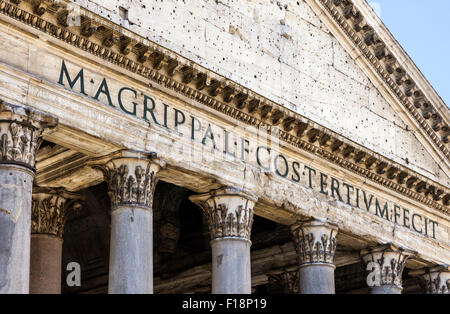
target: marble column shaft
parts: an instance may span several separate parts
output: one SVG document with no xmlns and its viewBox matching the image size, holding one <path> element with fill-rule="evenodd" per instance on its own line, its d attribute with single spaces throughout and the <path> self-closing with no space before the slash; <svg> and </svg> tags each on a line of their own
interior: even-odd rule
<svg viewBox="0 0 450 314">
<path fill-rule="evenodd" d="M 153 213 L 152 208 L 154 191 L 157 182 L 156 175 L 161 168 L 165 166 L 164 162 L 150 154 L 126 151 L 108 161 L 100 168 L 104 173 L 108 186 L 108 191 L 111 201 L 111 232 L 108 294 L 153 294 Z"/>
<path fill-rule="evenodd" d="M 211 237 L 212 259 L 212 294 L 251 294 L 251 266 L 250 251 L 251 243 L 250 238 L 253 219 L 253 207 L 258 198 L 254 195 L 236 188 L 226 187 L 206 194 L 191 196 L 189 199 L 201 207 L 208 222 Z"/>
<path fill-rule="evenodd" d="M 63 189 L 35 187 L 33 191 L 31 230 L 30 291 L 31 294 L 57 294 L 61 293 L 61 273 L 63 234 L 65 224 L 69 213 L 80 208 L 83 196 L 79 194 L 69 192 Z"/>
<path fill-rule="evenodd" d="M 0 294 L 25 294 L 29 292 L 30 248 L 31 210 L 33 181 L 35 174 L 35 159 L 37 150 L 42 140 L 41 136 L 44 129 L 56 126 L 58 120 L 41 112 L 20 106 L 11 105 L 0 100 Z"/>
</svg>

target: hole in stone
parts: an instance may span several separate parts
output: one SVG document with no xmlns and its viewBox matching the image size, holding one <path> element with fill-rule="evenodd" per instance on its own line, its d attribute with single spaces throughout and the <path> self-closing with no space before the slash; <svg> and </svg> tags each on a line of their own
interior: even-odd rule
<svg viewBox="0 0 450 314">
<path fill-rule="evenodd" d="M 119 6 L 119 16 L 124 20 L 128 20 L 128 10 L 124 8 Z"/>
</svg>

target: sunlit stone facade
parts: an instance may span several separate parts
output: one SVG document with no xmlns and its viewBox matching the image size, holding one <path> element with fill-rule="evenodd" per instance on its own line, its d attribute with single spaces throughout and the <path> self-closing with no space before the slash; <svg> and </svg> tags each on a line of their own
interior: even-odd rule
<svg viewBox="0 0 450 314">
<path fill-rule="evenodd" d="M 0 293 L 300 293 L 304 294 L 363 293 L 449 293 L 450 236 L 450 194 L 449 109 L 365 1 L 342 0 L 262 1 L 110 1 L 0 0 L 0 173 Z M 77 265 L 81 267 L 81 281 L 76 279 Z"/>
</svg>

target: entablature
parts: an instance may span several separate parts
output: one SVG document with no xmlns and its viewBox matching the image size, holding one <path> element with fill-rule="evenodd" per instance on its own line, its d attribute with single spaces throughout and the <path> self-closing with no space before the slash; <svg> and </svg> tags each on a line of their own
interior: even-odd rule
<svg viewBox="0 0 450 314">
<path fill-rule="evenodd" d="M 2 80 L 21 82 L 25 89 L 27 105 L 39 107 L 61 117 L 61 126 L 45 138 L 75 151 L 69 152 L 60 151 L 59 156 L 74 156 L 73 168 L 61 174 L 67 174 L 67 182 L 72 183 L 71 175 L 82 172 L 88 183 L 73 185 L 72 189 L 84 187 L 99 181 L 101 177 L 82 165 L 88 158 L 109 154 L 125 148 L 157 152 L 168 161 L 169 167 L 159 174 L 162 179 L 175 184 L 186 186 L 199 193 L 223 185 L 245 186 L 259 194 L 261 200 L 256 208 L 258 214 L 286 224 L 292 223 L 300 216 L 320 216 L 338 220 L 348 232 L 354 227 L 359 235 L 374 232 L 372 239 L 399 239 L 412 248 L 415 237 L 407 238 L 396 225 L 390 226 L 384 237 L 378 233 L 383 229 L 384 201 L 377 209 L 372 202 L 372 210 L 378 210 L 371 221 L 364 211 L 357 212 L 355 203 L 360 191 L 347 200 L 335 201 L 342 197 L 336 192 L 334 200 L 323 192 L 333 194 L 333 182 L 350 185 L 367 187 L 367 193 L 380 193 L 391 206 L 391 219 L 397 219 L 396 200 L 404 207 L 412 206 L 419 210 L 415 214 L 423 220 L 428 213 L 428 223 L 441 219 L 444 223 L 432 233 L 433 223 L 429 224 L 427 232 L 422 225 L 421 238 L 424 232 L 428 233 L 420 248 L 425 256 L 433 255 L 427 245 L 436 244 L 436 237 L 448 247 L 448 221 L 450 192 L 448 188 L 378 154 L 237 84 L 201 67 L 186 59 L 97 17 L 87 12 L 85 17 L 98 24 L 92 32 L 77 26 L 67 26 L 57 12 L 63 8 L 47 11 L 40 15 L 31 10 L 26 1 L 22 8 L 0 0 L 1 24 L 16 26 L 2 30 L 2 34 L 19 36 L 26 33 L 24 41 L 33 44 L 34 49 L 29 51 L 58 64 L 59 69 L 47 69 L 42 65 L 34 67 L 34 71 L 41 70 L 42 76 L 28 73 L 26 67 L 10 66 L 4 60 L 0 66 Z M 172 148 L 176 137 L 173 130 L 166 130 L 127 112 L 99 101 L 98 94 L 107 94 L 103 83 L 97 90 L 97 96 L 74 92 L 75 78 L 81 69 L 104 79 L 116 95 L 123 86 L 153 96 L 160 106 L 164 103 L 221 126 L 238 125 L 266 130 L 268 135 L 278 134 L 280 141 L 279 155 L 290 159 L 293 170 L 295 161 L 318 171 L 313 185 L 321 191 L 313 191 L 306 171 L 303 187 L 287 181 L 282 175 L 265 170 L 261 165 L 247 164 L 237 160 L 225 160 L 220 163 L 189 163 Z M 57 80 L 61 78 L 63 61 L 70 67 L 67 73 L 72 79 L 67 86 Z M 43 172 L 38 169 L 38 180 L 50 180 L 55 173 L 45 172 L 45 159 L 41 159 Z M 130 49 L 121 47 L 114 38 L 128 36 Z M 10 90 L 7 101 L 18 101 L 22 98 Z M 191 137 L 179 139 L 186 147 L 192 146 Z M 192 151 L 204 153 L 204 146 L 193 145 Z M 331 185 L 327 191 L 322 191 L 326 178 Z M 207 151 L 205 157 L 214 157 L 214 151 Z M 160 143 L 154 144 L 155 134 L 159 136 Z M 99 145 L 89 149 L 96 138 Z M 253 147 L 255 154 L 261 146 Z"/>
<path fill-rule="evenodd" d="M 58 39 L 56 44 L 78 48 L 97 60 L 102 59 L 113 66 L 118 66 L 127 74 L 135 75 L 153 87 L 167 89 L 234 118 L 248 125 L 267 129 L 269 133 L 275 128 L 279 133 L 280 139 L 285 143 L 314 154 L 358 174 L 445 213 L 449 213 L 450 193 L 447 187 L 441 185 L 350 140 L 255 93 L 164 48 L 134 34 L 81 8 L 80 26 L 72 26 L 67 22 L 73 8 L 69 2 L 39 1 L 12 1 L 12 3 L 2 0 L 0 4 L 0 12 L 20 22 L 19 25 L 28 25 L 41 32 Z M 447 128 L 441 118 L 435 129 L 441 132 Z M 357 14 L 353 6 L 349 14 Z M 342 5 L 343 1 L 335 1 L 336 5 Z M 448 131 L 443 138 L 448 140 Z M 410 89 L 413 96 L 415 89 Z M 427 116 L 434 111 L 427 111 Z M 401 83 L 405 82 L 402 75 Z M 331 1 L 326 1 L 330 7 Z M 419 103 L 426 101 L 422 99 Z"/>
</svg>

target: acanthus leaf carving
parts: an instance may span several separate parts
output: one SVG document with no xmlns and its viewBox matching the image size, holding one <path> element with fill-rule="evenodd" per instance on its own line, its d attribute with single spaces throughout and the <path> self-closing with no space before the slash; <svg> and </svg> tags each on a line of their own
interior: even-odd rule
<svg viewBox="0 0 450 314">
<path fill-rule="evenodd" d="M 387 244 L 373 248 L 362 250 L 361 255 L 364 263 L 367 264 L 373 262 L 379 265 L 380 272 L 377 278 L 380 285 L 395 286 L 401 289 L 402 287 L 402 274 L 407 261 L 410 256 L 414 255 L 414 252 L 398 248 L 391 244 Z"/>
<path fill-rule="evenodd" d="M 298 269 L 293 271 L 284 271 L 280 273 L 271 273 L 267 274 L 268 280 L 268 286 L 270 293 L 296 294 L 300 294 L 299 279 L 299 273 Z"/>
<path fill-rule="evenodd" d="M 45 128 L 51 128 L 57 125 L 57 119 L 40 112 L 23 107 L 7 104 L 0 100 L 0 163 L 7 163 L 23 165 L 28 167 L 34 170 L 35 164 L 35 159 L 36 153 L 42 141 L 42 134 Z"/>
<path fill-rule="evenodd" d="M 69 214 L 77 212 L 81 208 L 84 197 L 79 194 L 70 192 L 61 188 L 59 189 L 35 187 L 33 191 L 31 219 L 31 232 L 35 234 L 47 234 L 56 236 L 62 239 L 65 224 Z"/>
<path fill-rule="evenodd" d="M 421 285 L 426 294 L 450 294 L 450 266 L 446 265 L 439 266 L 417 270 L 411 272 L 408 274 L 415 276 L 419 276 Z"/>
<path fill-rule="evenodd" d="M 145 153 L 127 152 L 120 152 L 121 156 L 116 156 L 109 159 L 105 162 L 92 160 L 90 163 L 93 167 L 103 172 L 105 178 L 108 186 L 108 193 L 110 197 L 112 207 L 123 206 L 139 206 L 152 208 L 154 191 L 157 183 L 156 175 L 160 169 L 164 167 L 165 163 L 151 155 Z"/>
<path fill-rule="evenodd" d="M 298 256 L 299 266 L 309 264 L 319 263 L 326 264 L 334 264 L 334 260 L 337 244 L 336 236 L 338 229 L 335 225 L 317 220 L 310 220 L 312 221 L 303 222 L 293 225 L 291 229 L 295 246 Z"/>
<path fill-rule="evenodd" d="M 213 240 L 232 237 L 250 240 L 254 212 L 253 207 L 257 197 L 249 193 L 244 192 L 234 188 L 224 188 L 202 195 L 191 196 L 190 200 L 201 207 L 209 226 L 211 238 Z"/>
</svg>

